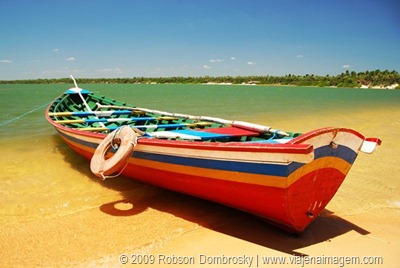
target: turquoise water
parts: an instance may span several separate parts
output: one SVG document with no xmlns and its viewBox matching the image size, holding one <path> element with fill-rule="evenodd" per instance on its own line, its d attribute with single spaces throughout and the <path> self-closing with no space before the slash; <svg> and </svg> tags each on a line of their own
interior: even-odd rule
<svg viewBox="0 0 400 268">
<path fill-rule="evenodd" d="M 273 121 L 290 119 L 295 120 L 299 117 L 313 115 L 349 114 L 366 110 L 378 110 L 382 108 L 392 109 L 397 107 L 400 101 L 400 91 L 390 90 L 327 88 L 303 87 L 226 86 L 222 85 L 131 85 L 127 84 L 115 85 L 99 85 L 79 85 L 82 87 L 119 100 L 123 100 L 136 106 L 197 115 L 204 115 L 263 123 L 260 119 Z M 0 136 L 25 136 L 28 130 L 29 136 L 51 134 L 50 128 L 44 119 L 43 114 L 44 108 L 29 114 L 9 124 L 2 126 L 6 122 L 35 109 L 49 102 L 62 93 L 70 85 L 0 85 Z"/>
<path fill-rule="evenodd" d="M 400 97 L 400 91 L 378 90 L 369 90 L 334 88 L 294 87 L 269 87 L 255 86 L 195 85 L 106 85 L 108 86 L 98 85 L 91 86 L 85 85 L 95 91 L 119 99 L 123 99 L 139 106 L 190 113 L 228 117 L 256 117 L 260 115 L 278 116 L 295 116 L 299 114 L 308 114 L 317 112 L 330 114 L 332 110 L 357 110 L 379 106 L 389 106 L 398 104 Z"/>
<path fill-rule="evenodd" d="M 46 120 L 43 107 L 67 89 L 69 85 L 0 85 L 0 242 L 0 251 L 3 255 L 3 263 L 39 266 L 48 263 L 64 265 L 73 259 L 78 265 L 88 260 L 109 258 L 114 264 L 121 252 L 146 252 L 178 239 L 192 243 L 191 235 L 202 226 L 218 226 L 217 230 L 244 217 L 240 212 L 224 209 L 214 204 L 177 194 L 121 177 L 110 180 L 101 181 L 90 172 L 89 162 L 69 149 Z M 397 238 L 391 238 L 390 228 L 397 228 L 400 209 L 400 164 L 398 134 L 400 127 L 400 91 L 388 90 L 347 89 L 329 88 L 203 85 L 125 85 L 79 85 L 84 88 L 142 107 L 198 115 L 205 115 L 264 124 L 283 130 L 301 132 L 327 126 L 336 126 L 353 128 L 368 137 L 380 137 L 384 142 L 373 155 L 360 154 L 345 181 L 327 208 L 336 215 L 350 220 L 360 217 L 388 229 L 387 239 L 394 243 Z M 305 239 L 295 243 L 315 244 L 314 232 L 326 233 L 323 221 L 306 231 Z M 254 236 L 269 238 L 278 234 L 263 226 Z M 326 222 L 330 227 L 330 232 L 345 228 L 333 218 Z M 251 233 L 239 220 L 236 227 L 240 232 Z M 353 232 L 338 239 L 360 239 Z M 131 208 L 139 213 L 126 216 L 117 215 L 120 211 L 129 213 Z M 246 226 L 252 226 L 252 218 L 245 218 Z M 357 255 L 358 248 L 348 254 Z M 336 246 L 335 241 L 323 244 Z M 382 250 L 372 253 L 379 256 Z"/>
</svg>

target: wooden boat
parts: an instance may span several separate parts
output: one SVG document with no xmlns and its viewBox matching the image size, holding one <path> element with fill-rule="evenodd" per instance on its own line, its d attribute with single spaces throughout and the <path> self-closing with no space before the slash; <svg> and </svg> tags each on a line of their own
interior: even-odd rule
<svg viewBox="0 0 400 268">
<path fill-rule="evenodd" d="M 75 151 L 91 161 L 91 167 L 95 174 L 104 179 L 119 173 L 143 182 L 212 201 L 257 215 L 291 232 L 302 232 L 325 207 L 335 194 L 345 178 L 360 151 L 370 153 L 382 142 L 377 138 L 366 138 L 355 130 L 337 127 L 320 128 L 303 134 L 276 130 L 269 127 L 246 122 L 232 121 L 217 118 L 170 113 L 141 108 L 101 96 L 87 90 L 78 88 L 75 82 L 75 87 L 68 90 L 50 104 L 46 112 L 47 119 L 55 128 L 64 141 Z"/>
</svg>

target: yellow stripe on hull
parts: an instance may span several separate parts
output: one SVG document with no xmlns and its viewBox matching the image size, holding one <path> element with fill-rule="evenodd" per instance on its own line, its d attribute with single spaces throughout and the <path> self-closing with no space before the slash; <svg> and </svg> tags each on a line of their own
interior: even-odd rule
<svg viewBox="0 0 400 268">
<path fill-rule="evenodd" d="M 265 175 L 223 170 L 205 168 L 166 163 L 143 159 L 135 158 L 130 157 L 129 163 L 139 166 L 155 169 L 168 172 L 174 172 L 191 176 L 199 176 L 199 174 L 203 177 L 227 181 L 279 188 L 287 188 L 305 175 L 322 168 L 333 168 L 345 175 L 349 172 L 351 165 L 346 161 L 337 157 L 330 156 L 328 157 L 322 157 L 302 166 L 292 173 L 287 177 L 269 175 Z M 77 149 L 87 152 L 89 154 L 94 154 L 95 149 L 73 141 L 67 138 L 65 138 L 67 142 Z"/>
<path fill-rule="evenodd" d="M 336 169 L 346 176 L 351 167 L 349 163 L 339 158 L 333 157 L 325 157 L 316 160 L 311 163 L 305 165 L 294 172 L 287 178 L 278 176 L 253 174 L 249 173 L 244 173 L 233 171 L 220 170 L 203 168 L 158 162 L 150 160 L 131 158 L 129 162 L 136 165 L 159 170 L 174 172 L 191 176 L 198 176 L 199 174 L 203 177 L 228 181 L 251 184 L 271 187 L 286 188 L 294 183 L 303 176 L 319 169 L 322 167 L 327 168 L 326 163 L 327 161 L 333 164 L 327 167 Z"/>
<path fill-rule="evenodd" d="M 238 182 L 251 184 L 284 188 L 286 187 L 286 178 L 284 177 L 263 175 L 230 171 L 202 168 L 197 167 L 185 166 L 174 164 L 165 163 L 157 162 L 150 160 L 131 158 L 129 162 L 133 164 L 149 168 L 156 169 L 164 171 L 175 172 L 191 176 L 199 176 L 199 174 L 203 177 L 228 181 Z"/>
<path fill-rule="evenodd" d="M 346 161 L 340 158 L 336 157 L 323 157 L 318 159 L 317 159 L 310 163 L 303 166 L 295 171 L 291 174 L 289 176 L 287 182 L 288 180 L 288 186 L 289 186 L 297 181 L 298 179 L 307 174 L 322 168 L 333 168 L 339 171 L 344 175 L 346 175 L 349 171 L 352 165 L 350 164 Z"/>
</svg>

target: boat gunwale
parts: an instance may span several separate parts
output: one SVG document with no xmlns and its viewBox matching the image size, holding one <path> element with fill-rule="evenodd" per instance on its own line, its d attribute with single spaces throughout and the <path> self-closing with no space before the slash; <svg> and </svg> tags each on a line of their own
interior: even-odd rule
<svg viewBox="0 0 400 268">
<path fill-rule="evenodd" d="M 178 140 L 172 140 L 152 138 L 139 138 L 138 143 L 143 145 L 167 147 L 176 148 L 204 150 L 223 151 L 251 152 L 266 153 L 278 153 L 301 154 L 309 154 L 314 152 L 314 146 L 306 141 L 320 135 L 331 132 L 339 133 L 340 132 L 347 132 L 355 135 L 364 140 L 366 138 L 361 134 L 354 130 L 346 128 L 330 127 L 323 127 L 302 134 L 285 143 L 281 143 L 277 144 L 273 143 L 253 142 L 239 142 L 235 141 L 231 142 L 207 142 Z M 103 140 L 109 133 L 99 133 L 79 130 L 79 128 L 75 129 L 59 124 L 50 117 L 49 113 L 56 100 L 62 98 L 65 94 L 61 94 L 46 108 L 46 119 L 56 128 L 79 136 L 83 136 Z"/>
<path fill-rule="evenodd" d="M 251 142 L 204 142 L 196 141 L 174 140 L 165 140 L 154 138 L 138 138 L 138 145 L 142 144 L 144 145 L 168 147 L 194 149 L 203 150 L 224 151 L 258 152 L 267 153 L 279 153 L 302 154 L 308 154 L 314 151 L 313 145 L 309 144 L 275 144 Z M 70 128 L 56 123 L 48 114 L 49 110 L 46 110 L 46 118 L 55 128 L 80 136 L 84 136 L 101 140 L 102 140 L 109 134 L 101 133 L 97 133 Z"/>
<path fill-rule="evenodd" d="M 360 133 L 357 131 L 349 128 L 335 127 L 322 127 L 302 134 L 298 136 L 287 142 L 287 144 L 300 144 L 307 141 L 308 140 L 318 136 L 324 134 L 331 132 L 335 132 L 335 136 L 340 132 L 344 132 L 352 134 L 362 139 L 362 140 L 366 140 L 365 136 Z"/>
</svg>

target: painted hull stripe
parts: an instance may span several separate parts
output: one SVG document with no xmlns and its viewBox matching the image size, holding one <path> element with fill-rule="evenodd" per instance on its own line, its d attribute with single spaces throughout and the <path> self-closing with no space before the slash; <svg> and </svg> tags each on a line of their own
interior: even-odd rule
<svg viewBox="0 0 400 268">
<path fill-rule="evenodd" d="M 342 145 L 338 145 L 338 149 L 334 149 L 329 146 L 324 146 L 319 148 L 315 150 L 315 154 L 314 155 L 315 159 L 328 156 L 334 156 L 342 159 L 350 164 L 353 164 L 357 156 L 357 153 L 348 147 Z"/>
<path fill-rule="evenodd" d="M 168 172 L 173 172 L 190 176 L 199 176 L 211 179 L 215 179 L 250 184 L 273 187 L 286 188 L 305 175 L 316 170 L 321 169 L 321 167 L 328 168 L 332 168 L 337 170 L 346 176 L 352 165 L 340 158 L 330 156 L 332 157 L 323 157 L 316 160 L 309 164 L 303 165 L 287 177 L 283 177 L 270 175 L 265 175 L 223 170 L 210 169 L 203 167 L 197 167 L 180 165 L 137 158 L 130 158 L 129 163 L 140 167 L 141 166 L 156 170 Z M 83 146 L 79 143 L 66 139 L 67 143 L 74 147 L 87 152 L 93 155 L 94 149 Z M 331 166 L 325 164 L 331 162 Z"/>
<path fill-rule="evenodd" d="M 173 164 L 200 167 L 204 167 L 210 169 L 224 170 L 248 173 L 261 174 L 265 175 L 266 174 L 276 176 L 281 176 L 286 177 L 288 174 L 288 165 L 271 164 L 267 163 L 252 163 L 232 161 L 215 160 L 174 156 L 150 153 L 136 151 L 133 155 L 134 158 L 142 159 L 160 162 L 164 162 Z M 83 149 L 86 147 L 93 149 L 97 148 L 97 144 L 78 139 L 61 132 L 60 133 L 63 137 L 74 142 L 76 144 L 80 144 L 79 148 Z M 304 164 L 298 163 L 291 163 L 289 171 L 290 173 Z"/>
<path fill-rule="evenodd" d="M 130 163 L 137 165 L 140 167 L 146 167 L 152 169 L 183 174 L 186 176 L 200 176 L 204 178 L 215 179 L 227 181 L 239 182 L 242 183 L 285 188 L 287 182 L 285 178 L 277 176 L 267 175 L 263 175 L 222 170 L 211 169 L 199 167 L 183 166 L 178 164 L 174 164 L 157 162 L 151 160 L 139 159 L 130 159 Z"/>
<path fill-rule="evenodd" d="M 329 168 L 337 170 L 345 176 L 352 166 L 347 162 L 341 159 L 334 157 L 325 157 L 303 166 L 292 173 L 289 177 L 285 178 L 277 176 L 246 173 L 241 173 L 232 171 L 220 170 L 216 170 L 198 167 L 180 166 L 182 165 L 156 162 L 150 160 L 138 159 L 131 159 L 129 162 L 140 167 L 146 167 L 151 169 L 182 174 L 186 176 L 200 176 L 206 178 L 234 182 L 250 184 L 264 186 L 282 188 L 287 188 L 305 175 L 306 175 L 317 170 Z M 336 163 L 332 166 L 327 166 L 326 163 Z"/>
<path fill-rule="evenodd" d="M 71 136 L 57 129 L 58 133 L 63 137 L 75 143 L 78 143 L 83 146 L 86 147 L 90 148 L 95 149 L 99 146 L 98 145 L 97 143 L 90 142 L 83 140 L 84 137 L 81 138 L 83 139 L 79 139 Z"/>
<path fill-rule="evenodd" d="M 279 176 L 287 177 L 287 165 L 272 164 L 266 163 L 252 163 L 232 161 L 210 159 L 194 158 L 166 155 L 157 154 L 151 153 L 147 153 L 138 151 L 133 153 L 135 159 L 136 158 L 164 163 L 176 164 L 177 165 L 184 166 L 203 167 L 209 169 L 223 170 L 257 174 Z"/>
<path fill-rule="evenodd" d="M 286 177 L 288 176 L 303 166 L 305 164 L 293 162 L 288 165 L 265 163 L 255 163 L 220 160 L 214 160 L 198 158 L 193 158 L 158 154 L 136 151 L 133 155 L 134 158 L 153 161 L 160 163 L 167 163 L 182 166 L 189 166 L 209 169 L 212 170 L 221 170 L 245 173 Z M 351 165 L 354 162 L 357 155 L 354 151 L 344 146 L 340 146 L 336 149 L 333 149 L 329 146 L 325 146 L 317 149 L 315 152 L 316 159 L 326 156 L 333 156 L 338 159 L 341 159 L 347 162 Z M 60 132 L 63 137 L 74 142 L 76 147 L 89 151 L 93 152 L 98 145 L 95 143 L 89 142 L 76 138 L 70 136 Z M 85 147 L 90 148 L 89 150 L 85 149 Z"/>
<path fill-rule="evenodd" d="M 286 177 L 304 165 L 305 164 L 294 162 L 287 165 L 285 164 L 261 163 L 256 163 L 220 160 L 211 159 L 193 158 L 160 154 L 141 152 L 138 151 L 133 154 L 135 158 L 154 161 L 161 163 L 167 163 L 181 165 L 185 166 L 202 167 L 210 169 L 231 171 L 264 175 L 268 175 Z M 344 146 L 340 146 L 336 149 L 332 149 L 329 145 L 316 149 L 316 159 L 322 158 L 327 156 L 331 156 L 344 161 L 348 162 L 348 164 L 352 165 L 357 155 L 354 151 Z"/>
</svg>

